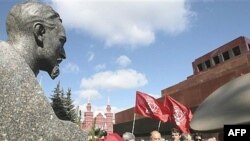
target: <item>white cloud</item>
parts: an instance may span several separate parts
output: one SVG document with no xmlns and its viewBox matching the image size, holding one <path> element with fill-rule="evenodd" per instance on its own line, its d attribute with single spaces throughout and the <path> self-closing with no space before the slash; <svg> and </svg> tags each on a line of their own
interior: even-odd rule
<svg viewBox="0 0 250 141">
<path fill-rule="evenodd" d="M 121 69 L 123 70 L 111 71 L 106 71 L 97 73 L 89 78 L 83 78 L 81 81 L 81 86 L 82 88 L 107 89 L 126 89 L 133 88 L 141 86 L 143 86 L 148 83 L 146 76 L 143 74 L 139 73 L 132 69 Z"/>
<path fill-rule="evenodd" d="M 77 31 L 81 31 L 86 32 L 105 41 L 107 46 L 125 45 L 129 45 L 132 47 L 145 46 L 150 44 L 154 42 L 157 32 L 160 31 L 170 35 L 175 35 L 184 31 L 188 28 L 192 17 L 195 14 L 190 10 L 188 0 L 127 0 L 66 0 L 51 0 L 53 6 L 60 14 L 63 20 L 63 23 L 68 27 L 72 29 L 77 29 Z"/>
<path fill-rule="evenodd" d="M 103 97 L 101 95 L 97 90 L 93 89 L 83 89 L 77 92 L 81 98 L 90 99 L 90 100 L 93 99 L 97 99 Z"/>
<path fill-rule="evenodd" d="M 88 62 L 92 61 L 94 59 L 95 55 L 93 52 L 88 52 L 87 54 L 88 58 Z"/>
<path fill-rule="evenodd" d="M 106 68 L 106 64 L 97 64 L 99 65 L 95 66 L 95 70 L 97 71 L 104 70 Z"/>
<path fill-rule="evenodd" d="M 62 71 L 66 73 L 72 73 L 70 72 L 76 73 L 80 71 L 78 70 L 80 70 L 78 65 L 73 63 L 67 63 L 64 67 L 63 65 Z"/>
<path fill-rule="evenodd" d="M 131 62 L 131 61 L 127 56 L 123 55 L 121 56 L 119 56 L 116 61 L 121 67 L 127 67 Z"/>
</svg>

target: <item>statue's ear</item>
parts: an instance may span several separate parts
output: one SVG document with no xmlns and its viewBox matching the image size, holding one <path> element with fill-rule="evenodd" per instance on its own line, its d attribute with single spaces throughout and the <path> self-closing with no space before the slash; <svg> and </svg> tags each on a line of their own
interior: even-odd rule
<svg viewBox="0 0 250 141">
<path fill-rule="evenodd" d="M 34 36 L 38 46 L 43 47 L 43 42 L 45 30 L 44 25 L 40 23 L 35 23 L 33 26 L 33 30 Z"/>
</svg>

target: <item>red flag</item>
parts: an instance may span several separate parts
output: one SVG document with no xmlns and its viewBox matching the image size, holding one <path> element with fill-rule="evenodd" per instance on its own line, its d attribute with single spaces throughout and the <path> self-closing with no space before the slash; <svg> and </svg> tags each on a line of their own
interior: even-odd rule
<svg viewBox="0 0 250 141">
<path fill-rule="evenodd" d="M 170 120 L 175 123 L 182 132 L 186 133 L 190 133 L 190 129 L 189 131 L 190 126 L 190 122 L 192 118 L 192 113 L 190 109 L 185 106 L 169 96 L 168 94 L 167 96 L 165 96 L 164 104 L 165 108 L 169 109 L 169 110 L 171 114 Z"/>
<path fill-rule="evenodd" d="M 135 112 L 142 115 L 146 117 L 148 117 L 160 120 L 164 122 L 167 122 L 169 117 L 169 111 L 165 108 L 164 107 L 163 103 L 160 102 L 156 100 L 156 99 L 149 95 L 138 91 L 136 93 L 136 101 Z"/>
</svg>

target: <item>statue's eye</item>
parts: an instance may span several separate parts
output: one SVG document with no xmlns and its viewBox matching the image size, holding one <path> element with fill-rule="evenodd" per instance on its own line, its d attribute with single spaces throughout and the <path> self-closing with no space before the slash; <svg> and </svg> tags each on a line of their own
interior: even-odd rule
<svg viewBox="0 0 250 141">
<path fill-rule="evenodd" d="M 62 36 L 59 38 L 59 41 L 64 44 L 66 41 L 66 37 Z"/>
</svg>

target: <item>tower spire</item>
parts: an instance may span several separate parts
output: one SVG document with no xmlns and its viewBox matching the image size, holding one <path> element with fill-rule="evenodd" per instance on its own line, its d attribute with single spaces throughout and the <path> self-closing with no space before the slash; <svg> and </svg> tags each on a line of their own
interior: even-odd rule
<svg viewBox="0 0 250 141">
<path fill-rule="evenodd" d="M 108 96 L 107 103 L 106 111 L 108 112 L 111 112 L 110 100 Z"/>
<path fill-rule="evenodd" d="M 89 95 L 88 100 L 87 102 L 90 103 L 90 97 Z"/>
<path fill-rule="evenodd" d="M 110 105 L 110 99 L 108 95 L 107 104 L 108 105 Z"/>
<path fill-rule="evenodd" d="M 91 109 L 90 97 L 88 97 L 87 107 L 86 105 L 87 111 L 89 111 L 90 113 Z"/>
</svg>

